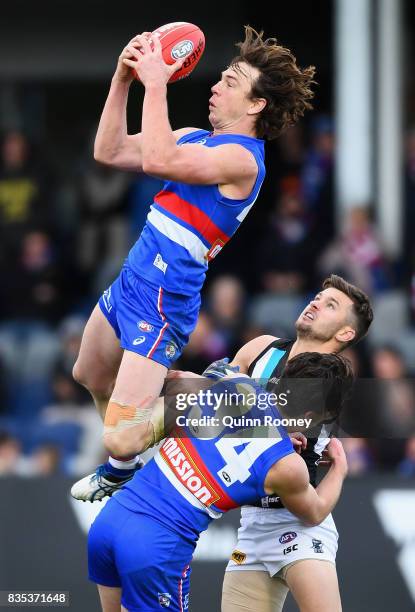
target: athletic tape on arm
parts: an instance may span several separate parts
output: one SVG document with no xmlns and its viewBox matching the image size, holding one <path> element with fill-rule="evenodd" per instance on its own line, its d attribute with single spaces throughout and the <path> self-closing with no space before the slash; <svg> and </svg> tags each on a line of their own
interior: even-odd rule
<svg viewBox="0 0 415 612">
<path fill-rule="evenodd" d="M 120 403 L 110 399 L 105 416 L 104 425 L 104 434 L 118 433 L 137 425 L 146 424 L 150 425 L 152 432 L 146 445 L 145 450 L 161 440 L 165 437 L 164 430 L 164 401 L 157 401 L 152 407 L 140 407 L 132 406 Z"/>
</svg>

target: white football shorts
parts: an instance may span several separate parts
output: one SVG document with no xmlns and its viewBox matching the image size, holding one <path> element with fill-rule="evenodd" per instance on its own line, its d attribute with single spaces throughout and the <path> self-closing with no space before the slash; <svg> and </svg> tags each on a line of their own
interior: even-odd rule
<svg viewBox="0 0 415 612">
<path fill-rule="evenodd" d="M 226 571 L 252 570 L 267 571 L 272 578 L 286 566 L 298 561 L 306 559 L 324 560 L 335 564 L 336 554 L 338 546 L 338 533 L 331 513 L 319 526 L 308 527 L 285 508 L 273 509 L 246 506 L 241 509 L 241 523 L 238 533 L 238 540 L 230 559 Z"/>
</svg>

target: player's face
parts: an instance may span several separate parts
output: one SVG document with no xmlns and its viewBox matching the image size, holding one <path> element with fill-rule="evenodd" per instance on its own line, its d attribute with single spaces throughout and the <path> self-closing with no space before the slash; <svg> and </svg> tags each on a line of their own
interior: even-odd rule
<svg viewBox="0 0 415 612">
<path fill-rule="evenodd" d="M 249 98 L 253 84 L 259 76 L 259 70 L 243 62 L 227 68 L 222 74 L 220 81 L 211 88 L 212 95 L 209 101 L 209 120 L 212 126 L 216 129 L 222 129 L 231 128 L 239 123 L 244 118 L 254 110 L 252 99 Z"/>
<path fill-rule="evenodd" d="M 355 331 L 350 324 L 353 320 L 352 315 L 353 302 L 347 295 L 337 289 L 331 287 L 319 292 L 315 297 L 306 307 L 296 321 L 296 329 L 299 336 L 321 341 L 326 343 L 335 337 L 344 341 L 353 339 Z"/>
</svg>

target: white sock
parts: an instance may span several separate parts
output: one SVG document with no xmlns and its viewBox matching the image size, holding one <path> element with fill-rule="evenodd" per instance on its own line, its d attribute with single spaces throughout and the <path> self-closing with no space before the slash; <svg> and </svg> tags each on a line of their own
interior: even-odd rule
<svg viewBox="0 0 415 612">
<path fill-rule="evenodd" d="M 134 469 L 137 463 L 139 456 L 137 456 L 131 459 L 124 461 L 117 459 L 114 458 L 110 456 L 108 461 L 114 468 L 122 470 L 129 470 Z"/>
</svg>

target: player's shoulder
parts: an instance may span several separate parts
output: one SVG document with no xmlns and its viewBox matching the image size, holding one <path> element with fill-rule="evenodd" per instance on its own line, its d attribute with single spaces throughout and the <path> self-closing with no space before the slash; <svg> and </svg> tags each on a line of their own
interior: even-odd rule
<svg viewBox="0 0 415 612">
<path fill-rule="evenodd" d="M 200 128 L 196 127 L 185 127 L 173 131 L 177 142 L 181 138 L 195 132 L 198 132 L 205 131 Z"/>
<path fill-rule="evenodd" d="M 232 152 L 232 155 L 238 155 L 242 158 L 250 159 L 257 167 L 258 163 L 264 164 L 264 141 L 249 135 L 230 132 L 226 133 L 214 134 L 210 141 L 213 146 L 228 152 Z"/>
<path fill-rule="evenodd" d="M 252 357 L 252 362 L 256 358 L 267 348 L 276 341 L 281 339 L 275 336 L 267 334 L 265 334 L 255 338 L 248 342 L 245 346 L 247 351 Z"/>
<path fill-rule="evenodd" d="M 246 372 L 253 361 L 269 346 L 279 338 L 267 334 L 256 337 L 242 346 L 237 353 L 231 364 L 234 366 L 239 366 L 241 372 Z"/>
<path fill-rule="evenodd" d="M 256 174 L 264 162 L 262 141 L 247 135 L 229 132 L 225 134 L 213 134 L 210 143 L 215 151 L 221 151 L 224 156 L 231 158 L 233 164 L 240 165 L 245 175 L 251 173 Z"/>
</svg>

